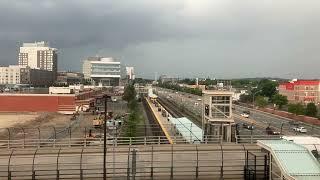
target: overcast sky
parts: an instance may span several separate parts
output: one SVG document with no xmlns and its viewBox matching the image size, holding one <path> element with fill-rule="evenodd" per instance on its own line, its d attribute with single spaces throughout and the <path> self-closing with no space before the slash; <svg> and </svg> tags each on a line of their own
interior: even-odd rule
<svg viewBox="0 0 320 180">
<path fill-rule="evenodd" d="M 59 49 L 59 70 L 70 70 L 81 71 L 81 61 L 87 57 L 98 55 L 118 58 L 125 64 L 135 67 L 137 76 L 153 78 L 155 73 L 186 77 L 206 76 L 222 78 L 257 77 L 314 78 L 320 78 L 320 44 L 320 0 L 314 0 L 98 0 L 0 0 L 0 65 L 17 64 L 16 51 L 18 42 L 50 41 L 51 46 Z"/>
</svg>

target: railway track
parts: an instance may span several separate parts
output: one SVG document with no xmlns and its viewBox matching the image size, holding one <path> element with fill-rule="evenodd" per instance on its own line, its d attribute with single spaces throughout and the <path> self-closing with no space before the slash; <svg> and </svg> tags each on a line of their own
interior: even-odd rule
<svg viewBox="0 0 320 180">
<path fill-rule="evenodd" d="M 191 112 L 186 109 L 182 112 L 178 105 L 174 104 L 174 103 L 167 100 L 165 100 L 162 98 L 158 97 L 158 101 L 162 107 L 163 106 L 174 118 L 186 117 L 188 118 L 194 123 L 198 126 L 201 127 L 201 118 L 196 116 Z"/>
</svg>

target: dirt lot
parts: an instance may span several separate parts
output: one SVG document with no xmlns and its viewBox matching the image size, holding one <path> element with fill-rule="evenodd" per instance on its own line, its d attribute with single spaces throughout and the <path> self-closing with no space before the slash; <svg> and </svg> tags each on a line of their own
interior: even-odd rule
<svg viewBox="0 0 320 180">
<path fill-rule="evenodd" d="M 27 123 L 37 118 L 40 115 L 37 113 L 1 113 L 0 116 L 0 128 L 8 128 L 16 125 L 19 124 Z"/>
<path fill-rule="evenodd" d="M 53 132 L 47 132 L 49 131 L 53 131 L 53 129 L 48 127 L 64 127 L 69 125 L 71 116 L 54 113 L 0 113 L 0 139 L 7 138 L 8 136 L 8 132 L 6 128 L 10 128 L 10 136 L 13 138 L 17 138 L 23 136 L 24 133 L 27 138 L 33 138 L 39 135 L 37 127 L 41 132 L 42 137 L 43 136 Z"/>
</svg>

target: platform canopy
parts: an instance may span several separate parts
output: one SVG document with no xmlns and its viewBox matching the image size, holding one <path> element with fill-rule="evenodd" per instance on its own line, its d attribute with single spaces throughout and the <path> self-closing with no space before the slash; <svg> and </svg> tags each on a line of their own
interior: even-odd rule
<svg viewBox="0 0 320 180">
<path fill-rule="evenodd" d="M 264 149 L 270 152 L 274 160 L 277 165 L 281 171 L 281 176 L 286 179 L 307 180 L 320 180 L 320 165 L 319 163 L 308 149 L 301 145 L 285 140 L 260 140 L 256 143 Z"/>
</svg>

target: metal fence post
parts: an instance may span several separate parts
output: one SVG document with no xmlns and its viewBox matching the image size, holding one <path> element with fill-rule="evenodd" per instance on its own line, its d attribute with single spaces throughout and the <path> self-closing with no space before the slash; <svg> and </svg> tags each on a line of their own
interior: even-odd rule
<svg viewBox="0 0 320 180">
<path fill-rule="evenodd" d="M 12 150 L 9 157 L 8 164 L 8 180 L 11 180 L 11 173 L 10 168 L 11 158 L 13 154 L 14 150 L 13 148 Z"/>
<path fill-rule="evenodd" d="M 170 179 L 173 180 L 173 156 L 174 158 L 173 153 L 173 145 L 171 145 L 171 166 Z"/>
<path fill-rule="evenodd" d="M 127 180 L 130 180 L 130 154 L 131 148 L 130 146 L 128 152 L 127 165 Z"/>
<path fill-rule="evenodd" d="M 136 170 L 136 151 L 137 153 L 136 149 L 133 149 L 132 154 L 132 179 L 135 180 Z"/>
<path fill-rule="evenodd" d="M 37 179 L 35 177 L 35 171 L 33 169 L 32 174 L 32 180 L 33 180 Z"/>
<path fill-rule="evenodd" d="M 38 148 L 40 148 L 41 140 L 41 132 L 39 127 L 37 128 L 38 130 Z"/>
<path fill-rule="evenodd" d="M 153 179 L 153 144 L 151 147 L 151 171 L 150 176 L 151 174 L 151 179 Z"/>
<path fill-rule="evenodd" d="M 35 159 L 38 149 L 36 149 L 33 155 L 32 169 L 32 180 L 35 180 L 35 167 L 34 169 L 35 164 L 33 163 L 35 163 Z"/>
<path fill-rule="evenodd" d="M 23 148 L 25 148 L 25 132 L 24 128 L 21 127 L 21 128 L 23 132 Z"/>
<path fill-rule="evenodd" d="M 69 147 L 71 147 L 71 126 L 69 126 Z"/>
<path fill-rule="evenodd" d="M 59 170 L 56 170 L 56 180 L 57 180 L 61 179 L 59 177 L 60 175 Z"/>
<path fill-rule="evenodd" d="M 196 165 L 196 179 L 198 179 L 199 173 L 199 158 L 198 154 L 199 156 L 198 151 L 198 147 L 196 144 L 196 154 L 197 152 L 196 157 L 197 161 L 196 159 L 197 162 Z"/>
<path fill-rule="evenodd" d="M 224 174 L 223 169 L 224 165 L 223 161 L 224 163 L 224 154 L 222 146 L 222 144 L 220 144 L 221 150 L 221 159 L 222 157 L 221 161 L 221 165 L 220 178 L 223 179 Z"/>
</svg>

